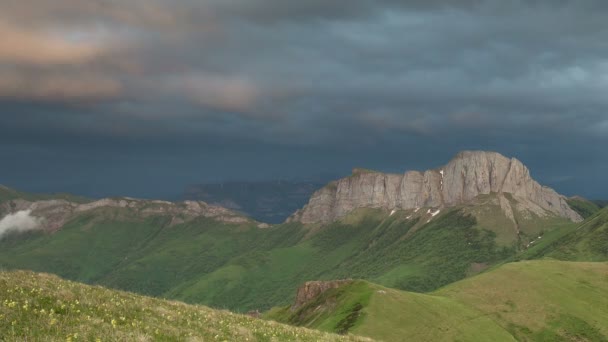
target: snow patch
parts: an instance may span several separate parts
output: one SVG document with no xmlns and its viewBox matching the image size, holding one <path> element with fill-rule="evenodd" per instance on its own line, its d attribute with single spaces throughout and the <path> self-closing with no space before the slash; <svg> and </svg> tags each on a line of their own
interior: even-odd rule
<svg viewBox="0 0 608 342">
<path fill-rule="evenodd" d="M 444 172 L 444 171 L 443 169 L 438 172 L 441 174 L 441 182 L 440 180 L 441 191 L 443 188 Z"/>
<path fill-rule="evenodd" d="M 396 211 L 394 208 L 389 215 L 390 216 L 392 216 Z"/>
<path fill-rule="evenodd" d="M 438 210 L 432 213 L 431 212 L 432 217 L 434 217 L 440 213 L 440 209 L 438 209 Z"/>
<path fill-rule="evenodd" d="M 417 207 L 414 211 L 414 212 L 418 212 L 420 208 Z"/>
</svg>

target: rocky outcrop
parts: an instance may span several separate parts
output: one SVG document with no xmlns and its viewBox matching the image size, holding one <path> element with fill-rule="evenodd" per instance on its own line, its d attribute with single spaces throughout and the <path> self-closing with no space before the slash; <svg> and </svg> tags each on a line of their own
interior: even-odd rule
<svg viewBox="0 0 608 342">
<path fill-rule="evenodd" d="M 344 285 L 350 284 L 354 280 L 347 279 L 343 280 L 323 281 L 310 281 L 305 283 L 298 288 L 295 301 L 291 308 L 292 312 L 298 309 L 307 303 L 316 298 L 327 291 L 331 289 L 338 288 Z"/>
<path fill-rule="evenodd" d="M 26 210 L 31 211 L 31 215 L 40 219 L 44 229 L 48 231 L 54 231 L 59 229 L 69 220 L 78 214 L 103 209 L 127 209 L 132 211 L 134 217 L 148 217 L 158 215 L 166 215 L 173 216 L 172 224 L 178 224 L 197 217 L 206 217 L 222 222 L 238 224 L 254 221 L 238 213 L 219 206 L 210 205 L 204 202 L 198 201 L 171 202 L 154 200 L 142 200 L 130 198 L 107 198 L 87 203 L 76 203 L 58 199 L 34 201 L 19 199 L 10 200 L 0 203 L 0 213 L 5 214 Z M 259 223 L 260 228 L 268 228 L 268 225 Z"/>
<path fill-rule="evenodd" d="M 451 207 L 466 203 L 483 194 L 498 193 L 509 193 L 523 207 L 529 206 L 537 214 L 547 213 L 559 216 L 575 221 L 581 221 L 582 217 L 569 207 L 564 196 L 560 195 L 550 188 L 541 185 L 531 178 L 530 173 L 526 166 L 515 158 L 508 158 L 498 153 L 479 151 L 465 151 L 460 153 L 446 165 L 437 169 L 422 172 L 416 171 L 409 171 L 404 174 L 387 174 L 366 170 L 356 169 L 351 176 L 332 182 L 312 195 L 307 205 L 288 218 L 287 222 L 318 223 L 328 223 L 340 218 L 352 211 L 359 208 L 410 209 L 425 207 Z"/>
</svg>

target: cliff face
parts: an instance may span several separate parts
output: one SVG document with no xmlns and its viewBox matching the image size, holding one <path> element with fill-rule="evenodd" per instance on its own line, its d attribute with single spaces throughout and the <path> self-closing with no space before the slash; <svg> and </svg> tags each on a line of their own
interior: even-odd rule
<svg viewBox="0 0 608 342">
<path fill-rule="evenodd" d="M 564 196 L 560 195 L 550 188 L 542 186 L 531 178 L 529 170 L 516 158 L 507 158 L 495 152 L 465 151 L 460 153 L 443 167 L 423 172 L 409 171 L 404 174 L 386 174 L 355 169 L 352 176 L 332 182 L 313 194 L 308 204 L 290 217 L 286 222 L 319 223 L 331 222 L 358 208 L 411 209 L 423 207 L 449 207 L 467 203 L 479 195 L 494 193 L 508 193 L 525 206 L 534 207 L 534 212 L 539 214 L 538 207 L 549 213 L 576 221 L 582 221 L 581 217 L 569 207 Z"/>
</svg>

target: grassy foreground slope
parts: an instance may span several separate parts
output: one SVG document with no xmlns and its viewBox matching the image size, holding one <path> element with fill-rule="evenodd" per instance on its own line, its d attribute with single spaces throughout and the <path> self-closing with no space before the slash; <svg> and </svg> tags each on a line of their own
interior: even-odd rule
<svg viewBox="0 0 608 342">
<path fill-rule="evenodd" d="M 348 331 L 354 334 L 389 341 L 435 341 L 440 340 L 457 341 L 608 341 L 608 263 L 583 263 L 542 260 L 510 263 L 487 272 L 452 284 L 432 293 L 424 294 L 407 292 L 386 288 L 363 281 L 357 281 L 339 288 L 329 290 L 305 305 L 293 310 L 289 307 L 276 308 L 267 313 L 268 318 L 282 322 L 334 332 Z"/>
<path fill-rule="evenodd" d="M 493 320 L 520 340 L 569 341 L 608 341 L 608 263 L 578 262 L 569 262 L 546 260 L 538 260 L 506 264 L 496 269 L 472 278 L 466 279 L 450 285 L 434 293 L 457 301 L 477 310 Z"/>
<path fill-rule="evenodd" d="M 348 332 L 385 341 L 436 341 L 440 340 L 451 341 L 514 341 L 513 337 L 504 329 L 489 318 L 470 308 L 451 299 L 439 296 L 401 291 L 384 287 L 364 281 L 354 281 L 353 283 L 329 290 L 303 306 L 293 310 L 289 307 L 275 308 L 267 313 L 265 317 L 281 322 L 318 329 L 325 331 L 341 333 Z"/>
<path fill-rule="evenodd" d="M 146 297 L 128 293 L 90 286 L 63 280 L 55 276 L 19 271 L 0 273 L 0 340 L 9 341 L 41 340 L 84 341 L 227 341 L 355 341 L 364 339 L 353 336 L 339 336 L 306 329 L 298 328 L 208 308 Z"/>
</svg>

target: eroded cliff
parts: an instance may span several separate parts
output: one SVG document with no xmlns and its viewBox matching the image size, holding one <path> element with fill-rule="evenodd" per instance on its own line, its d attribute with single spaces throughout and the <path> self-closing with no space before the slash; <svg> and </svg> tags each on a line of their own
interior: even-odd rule
<svg viewBox="0 0 608 342">
<path fill-rule="evenodd" d="M 510 193 L 523 207 L 527 207 L 539 216 L 552 214 L 575 221 L 582 221 L 581 216 L 569 207 L 564 196 L 560 195 L 552 189 L 541 185 L 532 178 L 527 167 L 516 158 L 508 158 L 498 153 L 481 151 L 462 151 L 446 165 L 437 169 L 423 171 L 409 171 L 403 174 L 388 174 L 366 170 L 355 169 L 351 176 L 332 182 L 312 195 L 308 204 L 288 218 L 287 222 L 318 223 L 326 223 L 334 221 L 359 208 L 410 209 L 425 207 L 439 208 L 455 206 L 466 203 L 483 194 L 498 193 Z"/>
</svg>

